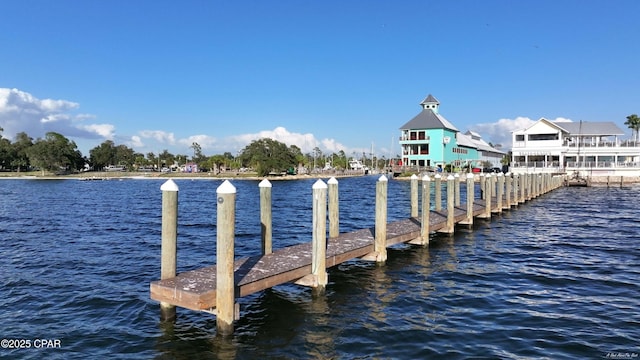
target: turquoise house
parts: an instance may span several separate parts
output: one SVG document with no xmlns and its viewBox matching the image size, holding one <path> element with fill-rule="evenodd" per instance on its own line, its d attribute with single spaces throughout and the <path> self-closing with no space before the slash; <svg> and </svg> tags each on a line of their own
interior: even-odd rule
<svg viewBox="0 0 640 360">
<path fill-rule="evenodd" d="M 462 167 L 469 165 L 473 167 L 481 167 L 484 160 L 492 163 L 499 162 L 504 153 L 491 147 L 475 133 L 469 132 L 462 134 L 455 126 L 439 113 L 439 101 L 430 94 L 420 103 L 422 111 L 400 128 L 401 134 L 399 143 L 402 150 L 401 157 L 402 165 L 407 166 L 430 167 L 439 167 L 443 168 L 447 165 Z"/>
</svg>

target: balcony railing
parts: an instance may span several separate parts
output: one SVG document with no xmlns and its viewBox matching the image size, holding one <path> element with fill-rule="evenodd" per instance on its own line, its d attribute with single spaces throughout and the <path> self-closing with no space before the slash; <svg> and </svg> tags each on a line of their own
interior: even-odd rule
<svg viewBox="0 0 640 360">
<path fill-rule="evenodd" d="M 413 136 L 402 136 L 398 139 L 401 141 L 425 141 L 430 140 L 430 137 L 428 136 L 421 137 Z"/>
<path fill-rule="evenodd" d="M 510 166 L 514 168 L 559 168 L 557 169 L 566 168 L 640 168 L 640 162 L 624 162 L 602 161 L 584 161 L 580 162 L 570 161 L 566 162 L 565 166 L 561 167 L 559 161 L 553 161 L 551 162 L 513 162 Z"/>
</svg>

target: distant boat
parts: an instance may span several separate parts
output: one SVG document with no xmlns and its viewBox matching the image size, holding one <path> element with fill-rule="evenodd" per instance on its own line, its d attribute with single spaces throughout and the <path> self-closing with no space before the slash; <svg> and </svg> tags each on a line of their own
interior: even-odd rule
<svg viewBox="0 0 640 360">
<path fill-rule="evenodd" d="M 362 164 L 359 160 L 355 159 L 351 159 L 349 162 L 349 166 L 351 170 L 358 170 L 363 171 L 366 175 L 368 172 L 368 167 Z"/>
</svg>

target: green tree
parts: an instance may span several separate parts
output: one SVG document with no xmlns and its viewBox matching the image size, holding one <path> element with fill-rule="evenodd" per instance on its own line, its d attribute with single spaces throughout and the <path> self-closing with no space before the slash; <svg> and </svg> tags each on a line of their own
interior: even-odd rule
<svg viewBox="0 0 640 360">
<path fill-rule="evenodd" d="M 290 168 L 295 166 L 297 161 L 293 148 L 287 148 L 286 144 L 277 141 L 273 139 L 263 138 L 252 142 L 243 149 L 240 156 L 243 166 L 253 167 L 259 176 L 265 176 L 272 172 L 285 172 Z"/>
<path fill-rule="evenodd" d="M 28 170 L 29 165 L 30 165 L 28 153 L 29 149 L 33 146 L 33 139 L 24 132 L 21 132 L 16 135 L 15 141 L 12 144 L 14 155 L 13 160 L 12 158 L 11 166 L 16 168 L 19 173 L 22 170 Z"/>
<path fill-rule="evenodd" d="M 116 147 L 113 141 L 109 140 L 106 140 L 98 146 L 94 148 L 89 151 L 91 164 L 93 165 L 95 169 L 99 170 L 109 165 L 118 165 L 116 158 Z"/>
<path fill-rule="evenodd" d="M 628 126 L 632 131 L 632 135 L 633 137 L 633 132 L 635 132 L 635 139 L 634 137 L 635 142 L 638 142 L 638 140 L 640 129 L 640 119 L 637 114 L 632 114 L 626 117 L 627 121 L 624 124 Z"/>
<path fill-rule="evenodd" d="M 119 145 L 115 147 L 115 165 L 126 165 L 127 169 L 131 169 L 134 163 L 136 158 L 135 151 L 131 148 L 124 145 Z"/>
<path fill-rule="evenodd" d="M 6 139 L 2 137 L 2 132 L 4 131 L 2 127 L 0 127 L 0 169 L 7 169 L 10 165 L 13 157 L 12 153 L 13 151 L 10 140 Z"/>
<path fill-rule="evenodd" d="M 164 149 L 162 153 L 160 153 L 158 157 L 160 161 L 161 164 L 167 167 L 169 167 L 174 164 L 175 160 L 175 156 L 166 149 Z"/>
<path fill-rule="evenodd" d="M 44 170 L 57 171 L 65 169 L 70 169 L 79 170 L 82 166 L 84 162 L 82 155 L 77 149 L 75 142 L 69 140 L 61 134 L 53 132 L 48 132 L 43 139 L 38 139 L 30 149 L 28 153 L 30 162 Z"/>
</svg>

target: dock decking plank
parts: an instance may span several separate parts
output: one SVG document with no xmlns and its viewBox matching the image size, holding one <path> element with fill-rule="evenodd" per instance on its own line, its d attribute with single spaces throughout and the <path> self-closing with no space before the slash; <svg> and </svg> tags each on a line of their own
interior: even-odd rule
<svg viewBox="0 0 640 360">
<path fill-rule="evenodd" d="M 234 274 L 236 286 L 236 297 L 242 297 L 277 285 L 295 281 L 311 273 L 312 253 L 312 244 L 309 242 L 278 249 L 270 254 L 237 259 L 234 264 Z M 216 266 L 213 265 L 181 273 L 170 279 L 154 281 L 150 284 L 151 299 L 194 310 L 208 310 L 216 307 Z M 352 259 L 357 259 L 374 251 L 375 228 L 368 228 L 341 234 L 337 237 L 327 239 L 326 267 L 331 267 Z M 419 219 L 410 218 L 387 223 L 387 246 L 407 242 L 420 236 L 421 226 Z M 437 211 L 432 210 L 429 217 L 430 231 L 438 231 L 446 226 L 447 210 Z M 486 202 L 476 198 L 473 207 L 473 216 L 477 216 L 485 213 Z M 454 208 L 454 222 L 458 223 L 466 218 L 466 206 Z M 498 206 L 493 198 L 492 208 Z"/>
</svg>

